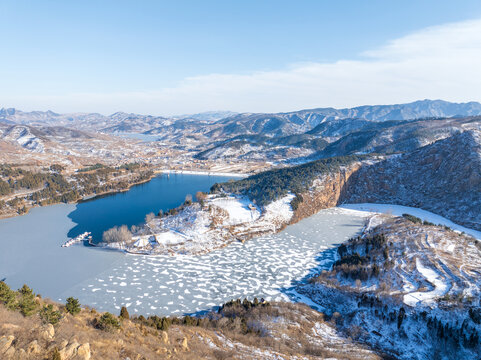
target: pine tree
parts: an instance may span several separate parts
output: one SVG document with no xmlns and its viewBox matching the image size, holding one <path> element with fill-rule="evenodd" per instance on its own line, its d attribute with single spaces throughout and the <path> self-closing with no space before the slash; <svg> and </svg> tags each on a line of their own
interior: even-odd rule
<svg viewBox="0 0 481 360">
<path fill-rule="evenodd" d="M 35 311 L 37 307 L 37 304 L 35 300 L 35 295 L 32 290 L 27 285 L 23 285 L 23 287 L 18 291 L 20 295 L 20 298 L 18 302 L 18 307 L 23 316 L 28 316 L 32 315 Z"/>
<path fill-rule="evenodd" d="M 124 319 L 128 319 L 130 318 L 127 308 L 124 306 L 122 306 L 120 313 L 120 318 Z"/>
<path fill-rule="evenodd" d="M 66 301 L 66 311 L 72 315 L 76 316 L 74 315 L 78 314 L 81 311 L 80 304 L 77 298 L 69 297 Z"/>
<path fill-rule="evenodd" d="M 16 301 L 16 295 L 14 291 L 10 289 L 10 288 L 5 282 L 1 281 L 0 284 L 0 302 L 2 302 L 9 310 L 13 310 L 15 309 L 17 304 L 16 305 L 15 299 Z"/>
</svg>

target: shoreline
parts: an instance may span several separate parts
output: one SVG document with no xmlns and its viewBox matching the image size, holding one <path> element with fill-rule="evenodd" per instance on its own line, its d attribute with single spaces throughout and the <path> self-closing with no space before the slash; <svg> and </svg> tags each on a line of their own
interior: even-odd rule
<svg viewBox="0 0 481 360">
<path fill-rule="evenodd" d="M 106 196 L 129 191 L 133 186 L 141 185 L 150 181 L 161 174 L 183 174 L 205 176 L 230 176 L 234 177 L 243 178 L 250 176 L 252 174 L 244 174 L 238 173 L 202 171 L 184 170 L 154 170 L 152 176 L 147 179 L 130 184 L 125 188 L 117 189 L 95 194 L 86 195 L 80 198 L 75 201 L 66 203 L 67 204 L 77 204 L 85 202 L 94 200 L 98 198 Z M 0 220 L 5 219 L 26 215 L 28 214 L 31 209 L 35 208 L 46 207 L 52 205 L 61 204 L 64 202 L 55 202 L 44 206 L 38 205 L 33 206 L 29 207 L 25 213 L 21 214 L 16 213 L 12 214 L 4 214 L 0 215 Z"/>
<path fill-rule="evenodd" d="M 130 188 L 134 186 L 143 184 L 148 182 L 156 177 L 155 171 L 152 176 L 147 179 L 133 183 L 128 185 L 128 187 L 95 194 L 86 195 L 75 201 L 64 203 L 66 202 L 56 202 L 45 205 L 37 205 L 29 207 L 25 213 L 21 214 L 15 213 L 17 214 L 12 214 L 0 215 L 0 220 L 12 218 L 21 216 L 26 215 L 32 210 L 30 209 L 47 207 L 52 205 L 65 204 L 78 204 L 96 199 L 97 198 L 109 195 L 114 194 L 125 192 L 130 190 Z"/>
<path fill-rule="evenodd" d="M 155 173 L 168 174 L 184 174 L 193 175 L 216 176 L 229 176 L 243 178 L 250 176 L 254 174 L 248 173 L 244 174 L 244 173 L 225 172 L 209 171 L 186 170 L 185 170 L 163 169 L 165 170 L 158 170 L 154 171 Z"/>
</svg>

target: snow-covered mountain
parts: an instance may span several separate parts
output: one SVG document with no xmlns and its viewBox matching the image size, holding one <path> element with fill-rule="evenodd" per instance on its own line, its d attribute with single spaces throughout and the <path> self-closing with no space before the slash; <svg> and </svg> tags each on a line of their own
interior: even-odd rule
<svg viewBox="0 0 481 360">
<path fill-rule="evenodd" d="M 424 118 L 446 118 L 458 116 L 470 116 L 481 115 L 481 104 L 476 102 L 462 103 L 453 103 L 440 100 L 423 100 L 405 104 L 365 106 L 344 109 L 324 108 L 272 114 L 258 114 L 244 113 L 223 119 L 215 124 L 219 125 L 209 133 L 209 137 L 222 137 L 243 134 L 262 134 L 276 137 L 306 132 L 314 129 L 322 123 L 336 124 L 339 119 L 351 119 L 342 123 L 346 126 L 358 127 L 367 121 L 410 120 Z"/>
<path fill-rule="evenodd" d="M 423 100 L 405 104 L 364 106 L 352 108 L 339 109 L 331 108 L 322 108 L 281 113 L 247 113 L 237 114 L 226 111 L 201 113 L 197 114 L 168 117 L 117 112 L 108 116 L 96 113 L 83 113 L 59 114 L 52 111 L 39 111 L 25 112 L 11 108 L 0 108 L 0 122 L 6 122 L 26 125 L 63 126 L 92 131 L 113 132 L 128 132 L 161 134 L 165 131 L 178 136 L 180 131 L 184 136 L 195 134 L 201 134 L 209 139 L 220 139 L 245 134 L 258 134 L 274 137 L 279 137 L 311 131 L 316 133 L 325 132 L 335 134 L 335 129 L 341 127 L 345 130 L 351 127 L 354 129 L 364 125 L 368 121 L 382 122 L 390 120 L 410 120 L 422 118 L 446 118 L 460 116 L 472 116 L 481 115 L 481 104 L 476 102 L 460 103 L 453 103 L 440 100 Z M 342 119 L 350 120 L 338 123 Z"/>
</svg>

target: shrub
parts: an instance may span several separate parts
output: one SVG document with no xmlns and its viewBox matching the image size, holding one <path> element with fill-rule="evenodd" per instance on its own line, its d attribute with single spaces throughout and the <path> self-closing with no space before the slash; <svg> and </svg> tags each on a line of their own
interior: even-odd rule
<svg viewBox="0 0 481 360">
<path fill-rule="evenodd" d="M 4 282 L 0 280 L 0 302 L 4 304 L 8 310 L 14 310 L 16 307 L 16 296 L 15 291 L 11 290 L 9 286 Z"/>
<path fill-rule="evenodd" d="M 290 202 L 292 210 L 296 211 L 301 203 L 303 202 L 303 199 L 302 195 L 298 194 L 296 194 L 294 199 Z"/>
<path fill-rule="evenodd" d="M 95 320 L 94 326 L 99 329 L 110 332 L 114 332 L 116 330 L 120 329 L 121 326 L 119 321 L 117 317 L 116 317 L 112 314 L 108 312 L 105 312 L 100 318 Z"/>
<path fill-rule="evenodd" d="M 128 319 L 130 318 L 127 308 L 124 306 L 122 306 L 120 313 L 120 318 L 124 319 Z"/>
<path fill-rule="evenodd" d="M 415 216 L 405 213 L 401 215 L 406 219 L 414 223 L 421 224 L 423 223 L 421 219 Z"/>
<path fill-rule="evenodd" d="M 23 285 L 23 287 L 17 291 L 20 295 L 20 298 L 18 302 L 18 309 L 19 307 L 21 313 L 25 316 L 29 316 L 33 314 L 37 308 L 37 304 L 35 300 L 35 295 L 32 290 L 27 285 Z"/>
<path fill-rule="evenodd" d="M 203 192 L 199 191 L 198 191 L 195 196 L 197 200 L 201 206 L 202 207 L 203 207 L 207 198 L 207 194 Z"/>
<path fill-rule="evenodd" d="M 58 348 L 59 347 L 55 347 L 53 351 L 52 358 L 50 359 L 55 360 L 62 360 L 62 357 Z"/>
<path fill-rule="evenodd" d="M 80 304 L 77 298 L 69 297 L 66 301 L 66 306 L 65 308 L 67 312 L 74 316 L 80 312 L 81 311 Z"/>
<path fill-rule="evenodd" d="M 53 325 L 57 324 L 60 320 L 61 318 L 61 314 L 59 311 L 55 310 L 54 309 L 52 304 L 47 304 L 49 305 L 46 305 L 41 309 L 39 313 L 40 317 L 45 324 L 49 323 Z"/>
<path fill-rule="evenodd" d="M 153 220 L 155 219 L 155 214 L 151 212 L 152 213 L 147 214 L 145 217 L 145 223 L 148 224 Z"/>
</svg>

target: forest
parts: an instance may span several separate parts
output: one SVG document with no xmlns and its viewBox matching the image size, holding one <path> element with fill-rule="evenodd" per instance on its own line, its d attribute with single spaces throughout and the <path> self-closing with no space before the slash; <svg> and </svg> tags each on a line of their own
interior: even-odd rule
<svg viewBox="0 0 481 360">
<path fill-rule="evenodd" d="M 0 196 L 11 195 L 18 191 L 31 190 L 25 195 L 20 195 L 10 200 L 0 202 L 0 210 L 8 205 L 20 214 L 27 212 L 26 201 L 30 206 L 45 205 L 62 202 L 66 203 L 77 201 L 84 196 L 109 192 L 128 188 L 131 184 L 145 181 L 151 178 L 153 174 L 151 170 L 139 164 L 127 164 L 116 167 L 110 167 L 98 164 L 81 169 L 73 174 L 62 174 L 63 169 L 62 165 L 53 165 L 48 168 L 44 168 L 39 171 L 28 170 L 19 166 L 0 164 Z"/>
</svg>

